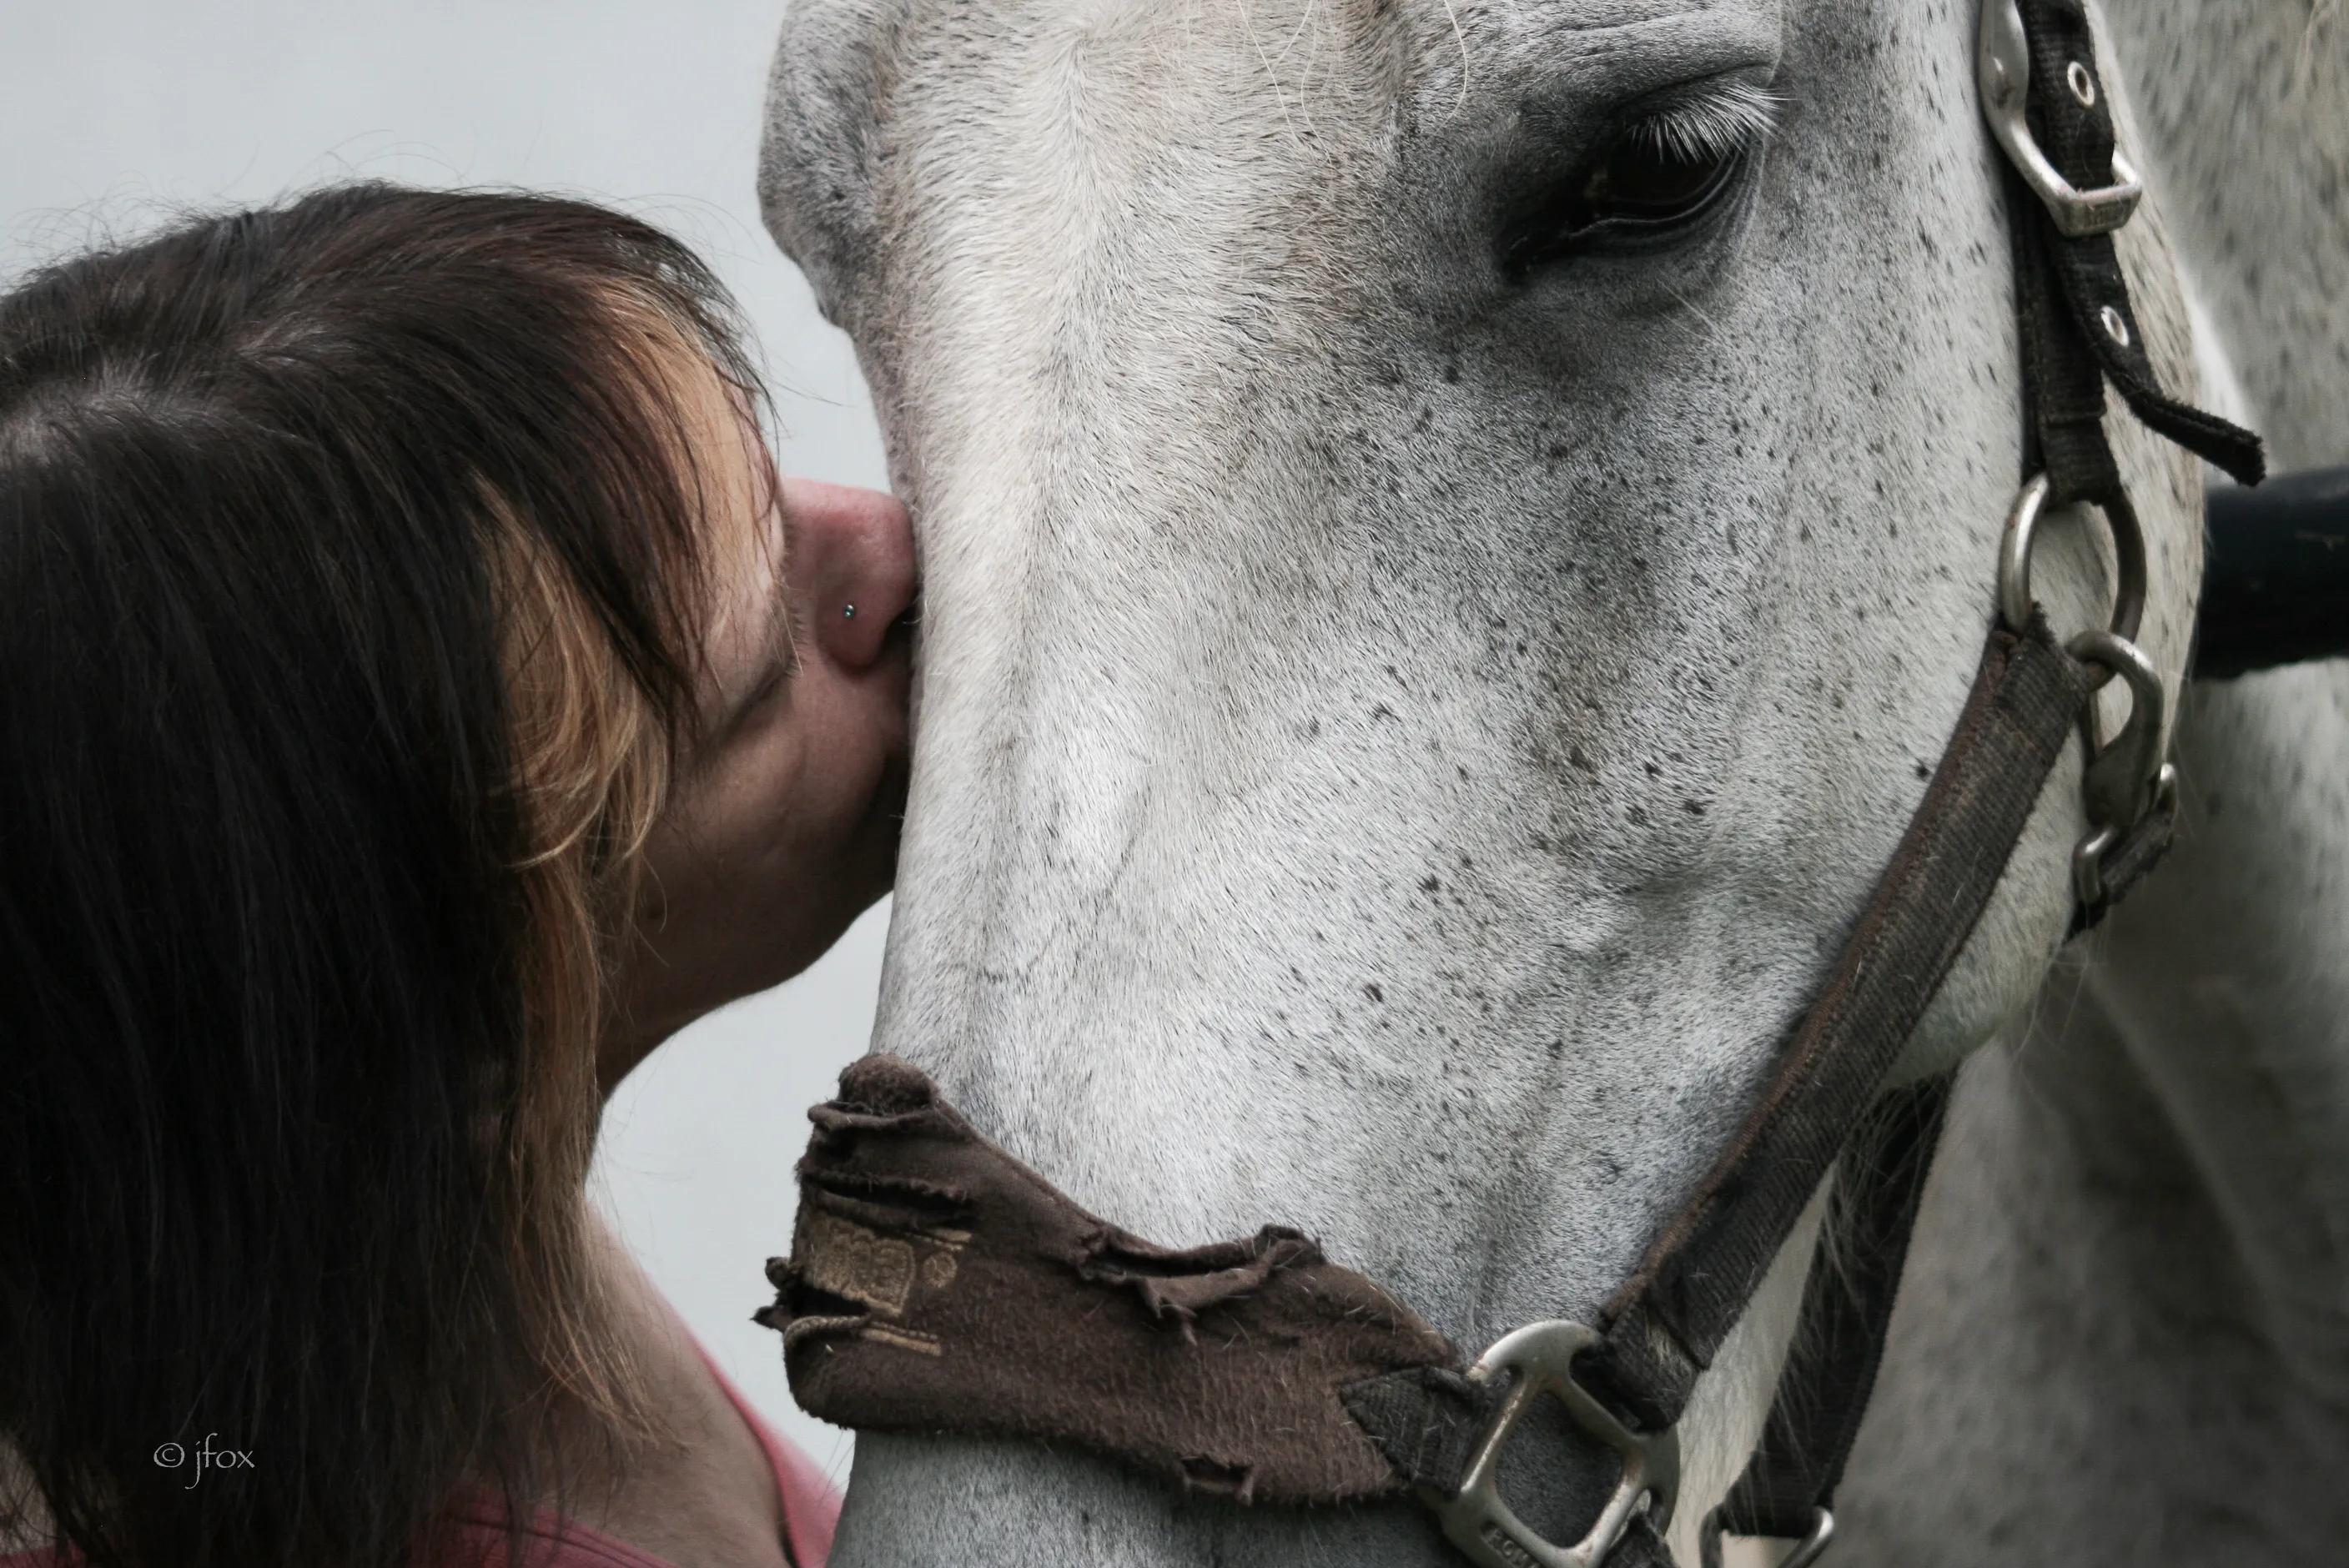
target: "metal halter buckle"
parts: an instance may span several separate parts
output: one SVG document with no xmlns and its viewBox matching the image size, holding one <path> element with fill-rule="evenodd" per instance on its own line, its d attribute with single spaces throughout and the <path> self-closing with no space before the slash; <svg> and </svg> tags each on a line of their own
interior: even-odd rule
<svg viewBox="0 0 2349 1568">
<path fill-rule="evenodd" d="M 2084 191 L 2072 185 L 2052 164 L 2033 136 L 2026 119 L 2031 58 L 2020 13 L 2013 0 L 1985 0 L 1981 11 L 1977 56 L 1978 80 L 1985 116 L 1993 135 L 2032 190 L 2046 206 L 2058 230 L 2067 237 L 2078 238 L 2112 232 L 2127 222 L 2143 195 L 2140 175 L 2116 148 L 2112 158 L 2113 185 Z M 2085 65 L 2075 62 L 2072 91 L 2092 103 L 2096 88 Z"/>
<path fill-rule="evenodd" d="M 1677 1493 L 1680 1462 L 1677 1432 L 1634 1433 L 1576 1381 L 1570 1366 L 1577 1356 L 1600 1343 L 1600 1335 L 1581 1324 L 1561 1320 L 1535 1323 L 1510 1333 L 1485 1351 L 1466 1376 L 1483 1385 L 1516 1373 L 1516 1377 L 1454 1498 L 1427 1498 L 1451 1542 L 1482 1568 L 1598 1568 L 1638 1512 L 1650 1510 L 1659 1532 L 1668 1524 Z M 1585 1538 L 1569 1547 L 1557 1546 L 1525 1525 L 1501 1499 L 1497 1486 L 1499 1459 L 1516 1426 L 1545 1392 L 1557 1398 L 1578 1426 L 1623 1456 L 1624 1470 L 1613 1493 Z"/>
<path fill-rule="evenodd" d="M 1811 1526 L 1793 1550 L 1777 1563 L 1777 1568 L 1809 1568 L 1820 1559 L 1834 1538 L 1835 1525 L 1833 1515 L 1826 1508 L 1814 1508 Z M 1722 1540 L 1725 1532 L 1718 1507 L 1704 1518 L 1700 1532 L 1701 1568 L 1722 1568 Z"/>
</svg>

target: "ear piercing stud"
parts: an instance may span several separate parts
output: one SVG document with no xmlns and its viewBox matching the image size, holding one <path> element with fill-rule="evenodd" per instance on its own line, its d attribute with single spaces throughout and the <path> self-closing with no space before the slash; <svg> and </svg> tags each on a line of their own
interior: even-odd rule
<svg viewBox="0 0 2349 1568">
<path fill-rule="evenodd" d="M 853 619 L 855 614 L 855 606 L 852 602 L 844 605 L 843 619 Z"/>
</svg>

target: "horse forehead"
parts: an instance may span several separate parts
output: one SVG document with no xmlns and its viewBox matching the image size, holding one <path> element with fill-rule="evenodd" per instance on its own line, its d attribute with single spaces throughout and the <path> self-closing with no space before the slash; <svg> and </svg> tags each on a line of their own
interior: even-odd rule
<svg viewBox="0 0 2349 1568">
<path fill-rule="evenodd" d="M 900 0 L 893 26 L 912 53 L 949 57 L 962 62 L 1032 58 L 1038 51 L 1087 49 L 1089 62 L 1113 67 L 1121 45 L 1143 48 L 1141 63 L 1163 69 L 1239 46 L 1249 66 L 1269 86 L 1309 90 L 1322 71 L 1343 68 L 1347 43 L 1416 46 L 1438 63 L 1465 55 L 1504 59 L 1522 45 L 1554 46 L 1582 36 L 1599 50 L 1656 26 L 1702 20 L 1779 23 L 1784 0 L 1009 0 L 976 18 L 957 0 Z M 814 0 L 857 13 L 871 26 L 870 0 Z"/>
<path fill-rule="evenodd" d="M 1102 43 L 1148 41 L 1159 51 L 1205 46 L 1233 36 L 1270 51 L 1258 58 L 1265 67 L 1303 70 L 1314 63 L 1276 52 L 1344 32 L 1380 28 L 1445 41 L 1456 49 L 1513 37 L 1640 26 L 1662 18 L 1730 13 L 1779 14 L 1783 0 L 1004 0 L 976 10 L 962 0 L 795 0 L 785 21 L 805 47 L 868 46 L 885 40 L 889 46 L 980 60 L 1071 38 Z"/>
<path fill-rule="evenodd" d="M 799 0 L 789 15 L 772 83 L 769 133 L 802 160 L 872 170 L 874 141 L 943 150 L 945 170 L 968 170 L 988 127 L 1009 129 L 1030 149 L 1178 134 L 1193 140 L 1252 138 L 1310 161 L 1328 153 L 1328 120 L 1379 121 L 1398 107 L 1444 110 L 1511 97 L 1527 77 L 1566 69 L 1597 88 L 1612 77 L 1671 69 L 1676 43 L 1694 46 L 1723 32 L 1766 44 L 1783 26 L 1784 0 L 1009 0 L 976 11 L 956 0 Z M 812 116 L 790 100 L 805 95 L 830 99 Z M 967 185 L 954 193 L 964 201 L 984 201 L 985 190 Z"/>
<path fill-rule="evenodd" d="M 1614 100 L 1710 72 L 1776 66 L 1783 0 L 1009 0 L 977 9 L 946 0 L 801 0 L 789 17 L 772 77 L 761 188 L 770 230 L 808 273 L 828 312 L 885 362 L 937 326 L 1040 333 L 1088 283 L 1146 282 L 1156 317 L 1181 315 L 1185 299 L 1218 316 L 1238 294 L 1280 311 L 1343 312 L 1380 278 L 1411 274 L 1415 260 L 1388 254 L 1413 232 L 1407 215 L 1485 176 L 1530 108 Z M 1007 297 L 1025 292 L 1033 308 L 1005 318 Z"/>
</svg>

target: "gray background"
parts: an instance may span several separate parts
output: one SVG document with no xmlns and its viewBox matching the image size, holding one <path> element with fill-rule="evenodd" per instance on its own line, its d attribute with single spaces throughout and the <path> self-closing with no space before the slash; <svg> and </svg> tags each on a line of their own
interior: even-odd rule
<svg viewBox="0 0 2349 1568">
<path fill-rule="evenodd" d="M 877 434 L 846 340 L 818 318 L 802 279 L 759 227 L 753 186 L 762 83 L 783 0 L 0 0 L 0 281 L 36 260 L 110 234 L 133 233 L 176 209 L 260 201 L 318 182 L 361 175 L 440 185 L 499 183 L 608 199 L 678 233 L 711 260 L 751 315 L 777 390 L 786 469 L 849 483 L 885 484 Z M 885 908 L 867 915 L 835 951 L 801 979 L 709 1018 L 666 1046 L 631 1078 L 609 1109 L 596 1171 L 597 1199 L 706 1346 L 764 1411 L 835 1475 L 844 1477 L 849 1440 L 792 1405 L 773 1336 L 746 1321 L 765 1295 L 761 1260 L 789 1246 L 790 1168 L 804 1138 L 803 1111 L 868 1038 Z"/>
</svg>

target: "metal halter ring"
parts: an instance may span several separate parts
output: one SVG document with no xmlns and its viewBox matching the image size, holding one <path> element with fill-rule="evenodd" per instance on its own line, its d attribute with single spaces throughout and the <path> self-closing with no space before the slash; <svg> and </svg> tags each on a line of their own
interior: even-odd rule
<svg viewBox="0 0 2349 1568">
<path fill-rule="evenodd" d="M 2014 0 L 1987 0 L 1982 7 L 1977 52 L 1977 72 L 1984 115 L 1996 139 L 2064 235 L 2074 238 L 2108 232 L 2127 223 L 2144 193 L 2139 174 L 2116 148 L 2112 155 L 2112 185 L 2083 191 L 2070 183 L 2051 163 L 2029 129 L 2026 116 L 2031 64 L 2028 41 Z M 2083 104 L 2094 102 L 2093 78 Z M 2085 77 L 2085 69 L 2075 61 L 2072 68 Z"/>
<path fill-rule="evenodd" d="M 1599 1568 L 1637 1513 L 1648 1510 L 1659 1532 L 1668 1524 L 1678 1489 L 1680 1462 L 1677 1432 L 1634 1433 L 1576 1381 L 1570 1366 L 1577 1356 L 1600 1343 L 1600 1335 L 1583 1325 L 1561 1320 L 1536 1323 L 1516 1330 L 1493 1345 L 1466 1374 L 1472 1380 L 1486 1385 L 1515 1372 L 1515 1379 L 1470 1465 L 1455 1498 L 1427 1497 L 1451 1542 L 1482 1568 Z M 1622 1455 L 1625 1469 L 1613 1492 L 1586 1537 L 1568 1548 L 1546 1540 L 1518 1519 L 1498 1494 L 1498 1460 L 1515 1428 L 1543 1393 L 1557 1398 L 1578 1427 Z"/>
<path fill-rule="evenodd" d="M 1809 1568 L 1820 1559 L 1834 1538 L 1835 1525 L 1833 1514 L 1824 1507 L 1814 1507 L 1812 1524 L 1791 1553 L 1778 1561 L 1777 1568 Z M 1722 1568 L 1722 1539 L 1726 1532 L 1722 1521 L 1722 1510 L 1718 1507 L 1705 1516 L 1700 1532 L 1701 1568 Z"/>
<path fill-rule="evenodd" d="M 2031 563 L 2036 535 L 2052 489 L 2049 478 L 2043 472 L 2028 480 L 2018 492 L 2006 522 L 2000 552 L 1997 579 L 2000 615 L 2009 630 L 2020 635 L 2028 628 L 2034 604 L 2031 589 Z M 2109 631 L 2119 639 L 2134 639 L 2140 624 L 2147 594 L 2147 562 L 2143 535 L 2134 511 L 2125 498 L 2117 496 L 2096 505 L 2106 520 L 2114 542 L 2118 570 L 2118 583 Z"/>
</svg>

